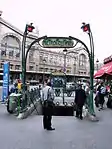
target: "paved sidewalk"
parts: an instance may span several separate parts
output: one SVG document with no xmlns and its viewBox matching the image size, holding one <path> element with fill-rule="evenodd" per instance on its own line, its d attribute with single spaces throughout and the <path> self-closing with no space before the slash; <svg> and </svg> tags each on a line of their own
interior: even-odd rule
<svg viewBox="0 0 112 149">
<path fill-rule="evenodd" d="M 23 120 L 19 120 L 15 118 L 16 117 L 10 115 L 6 112 L 6 108 L 2 105 L 0 105 L 0 149 L 112 149 L 112 111 L 107 109 L 104 110 L 97 113 L 97 114 L 100 118 L 100 122 L 91 122 L 86 120 L 80 121 L 82 120 L 78 120 L 74 117 L 53 117 L 53 123 L 56 129 L 57 130 L 50 132 L 42 129 L 42 116 L 34 116 L 30 117 L 27 119 Z"/>
</svg>

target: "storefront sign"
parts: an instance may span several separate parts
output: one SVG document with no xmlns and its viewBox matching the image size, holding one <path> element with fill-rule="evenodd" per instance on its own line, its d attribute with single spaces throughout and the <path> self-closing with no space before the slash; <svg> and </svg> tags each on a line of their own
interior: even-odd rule
<svg viewBox="0 0 112 149">
<path fill-rule="evenodd" d="M 105 64 L 112 61 L 112 55 L 104 59 L 104 64 Z"/>
<path fill-rule="evenodd" d="M 42 45 L 44 48 L 73 48 L 74 44 L 73 40 L 70 39 L 66 37 L 48 37 L 44 39 L 43 38 Z"/>
<path fill-rule="evenodd" d="M 5 62 L 7 63 L 4 63 L 3 68 L 3 84 L 2 97 L 2 102 L 4 102 L 4 100 L 8 97 L 9 87 L 9 62 Z"/>
</svg>

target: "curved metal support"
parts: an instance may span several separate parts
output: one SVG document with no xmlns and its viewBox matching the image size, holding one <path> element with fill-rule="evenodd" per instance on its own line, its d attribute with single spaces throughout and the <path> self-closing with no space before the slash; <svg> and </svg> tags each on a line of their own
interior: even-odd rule
<svg viewBox="0 0 112 149">
<path fill-rule="evenodd" d="M 25 70 L 24 70 L 24 76 L 26 75 L 26 62 L 27 62 L 27 56 L 28 56 L 28 53 L 33 45 L 41 40 L 47 38 L 47 36 L 43 36 L 37 39 L 35 39 L 30 45 L 28 48 L 25 55 L 24 56 L 25 59 L 24 59 L 24 64 L 25 66 L 24 67 Z M 25 77 L 24 77 L 25 78 Z"/>
<path fill-rule="evenodd" d="M 91 59 L 91 55 L 88 48 L 85 43 L 78 39 L 74 37 L 70 36 L 69 37 L 70 39 L 75 40 L 78 42 L 79 42 L 85 47 L 84 50 L 88 53 L 89 59 L 90 60 Z"/>
<path fill-rule="evenodd" d="M 75 45 L 72 47 L 76 47 L 77 43 L 78 45 L 78 40 Z"/>
<path fill-rule="evenodd" d="M 33 45 L 43 39 L 47 38 L 47 36 L 43 36 L 33 41 L 28 48 L 26 52 L 25 59 L 25 61 L 27 61 L 27 57 L 28 53 Z"/>
</svg>

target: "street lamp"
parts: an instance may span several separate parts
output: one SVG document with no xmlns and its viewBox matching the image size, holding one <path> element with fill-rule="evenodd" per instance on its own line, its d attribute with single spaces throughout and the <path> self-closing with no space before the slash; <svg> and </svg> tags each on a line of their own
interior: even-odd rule
<svg viewBox="0 0 112 149">
<path fill-rule="evenodd" d="M 96 62 L 96 66 L 97 68 L 96 68 L 98 72 L 98 67 L 99 60 L 97 58 Z M 97 78 L 97 82 L 98 84 L 98 80 Z"/>
<path fill-rule="evenodd" d="M 90 55 L 90 60 L 89 58 L 90 62 L 90 99 L 88 104 L 89 112 L 91 115 L 95 116 L 95 113 L 93 99 L 93 83 L 94 69 L 94 45 L 92 33 L 90 28 L 90 24 L 82 23 L 82 27 L 81 28 L 84 32 L 88 33 L 90 41 L 90 51 L 88 51 Z"/>
<path fill-rule="evenodd" d="M 25 108 L 27 104 L 26 92 L 25 94 L 26 90 L 26 55 L 25 50 L 26 44 L 26 40 L 28 33 L 33 31 L 34 28 L 33 23 L 29 23 L 31 24 L 26 24 L 25 30 L 23 35 L 22 46 L 22 91 L 23 99 L 22 97 L 23 101 L 22 106 L 22 110 L 23 112 Z"/>
<path fill-rule="evenodd" d="M 46 59 L 44 57 L 43 62 L 44 66 L 43 77 L 43 84 L 44 86 L 45 76 L 45 67 Z"/>
<path fill-rule="evenodd" d="M 66 59 L 67 51 L 66 47 L 63 51 L 64 55 L 64 68 L 63 69 L 65 78 L 64 81 L 65 82 L 63 86 L 63 105 L 65 103 L 64 96 L 64 89 L 66 92 Z"/>
<path fill-rule="evenodd" d="M 97 58 L 96 62 L 97 68 L 97 72 L 98 70 L 98 66 L 99 60 Z"/>
<path fill-rule="evenodd" d="M 64 74 L 66 74 L 66 58 L 67 50 L 66 47 L 63 51 L 64 55 Z"/>
</svg>

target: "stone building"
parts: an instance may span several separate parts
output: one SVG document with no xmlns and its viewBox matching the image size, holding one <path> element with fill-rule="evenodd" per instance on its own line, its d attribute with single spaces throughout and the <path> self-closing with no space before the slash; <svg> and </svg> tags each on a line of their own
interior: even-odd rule
<svg viewBox="0 0 112 149">
<path fill-rule="evenodd" d="M 2 13 L 0 10 L 0 72 L 3 72 L 3 64 L 6 60 L 10 62 L 10 74 L 11 78 L 15 79 L 19 78 L 22 69 L 21 67 L 22 51 L 21 53 L 22 42 L 23 32 L 2 18 Z M 31 79 L 38 80 L 38 79 L 43 77 L 43 73 L 47 76 L 49 76 L 52 72 L 61 74 L 63 72 L 64 62 L 64 56 L 63 51 L 62 51 L 58 49 L 52 50 L 43 48 L 37 44 L 35 44 L 30 51 L 28 55 L 27 62 L 27 79 Z M 73 49 L 74 53 L 68 54 L 66 57 L 66 74 L 72 78 L 73 79 L 82 77 L 83 78 L 88 78 L 89 76 L 89 62 L 87 54 L 83 49 L 84 48 L 76 48 L 78 49 Z M 37 33 L 31 33 L 30 35 L 29 33 L 26 43 L 26 49 L 27 49 L 30 43 L 39 36 Z"/>
</svg>

